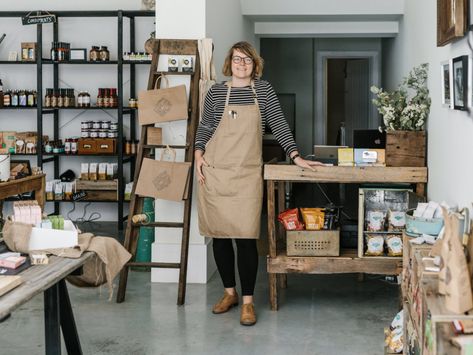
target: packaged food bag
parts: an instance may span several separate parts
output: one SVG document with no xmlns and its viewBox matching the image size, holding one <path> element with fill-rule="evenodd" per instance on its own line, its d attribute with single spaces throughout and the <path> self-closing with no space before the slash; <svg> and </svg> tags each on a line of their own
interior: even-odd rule
<svg viewBox="0 0 473 355">
<path fill-rule="evenodd" d="M 384 255 L 384 239 L 382 235 L 371 234 L 367 234 L 366 237 L 366 241 L 367 249 L 365 253 L 365 255 L 370 256 L 380 256 Z"/>
<path fill-rule="evenodd" d="M 325 213 L 323 208 L 300 208 L 301 212 L 304 222 L 306 230 L 319 230 L 323 229 L 324 225 L 324 223 Z"/>
<path fill-rule="evenodd" d="M 402 256 L 403 254 L 403 245 L 401 236 L 396 234 L 392 234 L 390 235 L 386 235 L 385 240 L 386 245 L 388 252 L 388 256 L 394 256 L 392 257 Z"/>
<path fill-rule="evenodd" d="M 299 218 L 298 209 L 296 208 L 294 209 L 289 209 L 280 213 L 278 216 L 278 219 L 283 225 L 286 230 L 303 230 L 304 228 L 303 224 L 300 222 Z"/>
</svg>

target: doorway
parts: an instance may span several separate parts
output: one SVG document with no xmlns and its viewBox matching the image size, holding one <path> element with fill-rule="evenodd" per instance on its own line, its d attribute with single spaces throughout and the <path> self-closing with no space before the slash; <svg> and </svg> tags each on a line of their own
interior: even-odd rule
<svg viewBox="0 0 473 355">
<path fill-rule="evenodd" d="M 365 129 L 370 127 L 369 116 L 370 104 L 369 85 L 369 58 L 328 58 L 326 69 L 327 77 L 326 84 L 327 98 L 327 122 L 326 141 L 328 145 L 342 145 L 353 146 L 353 129 Z M 341 125 L 345 127 L 345 134 L 342 138 L 339 133 Z"/>
<path fill-rule="evenodd" d="M 380 56 L 378 52 L 370 51 L 318 51 L 316 57 L 316 86 L 315 90 L 316 112 L 314 128 L 314 144 L 335 144 L 341 121 L 346 123 L 346 145 L 352 146 L 352 139 L 353 129 L 376 129 L 379 125 L 379 116 L 375 107 L 371 102 L 370 86 L 375 85 L 380 86 Z"/>
</svg>

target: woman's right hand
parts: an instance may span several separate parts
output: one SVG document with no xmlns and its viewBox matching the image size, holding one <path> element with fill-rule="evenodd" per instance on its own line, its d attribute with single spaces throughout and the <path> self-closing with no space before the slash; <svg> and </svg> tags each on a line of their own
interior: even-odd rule
<svg viewBox="0 0 473 355">
<path fill-rule="evenodd" d="M 205 181 L 205 176 L 203 175 L 202 166 L 209 166 L 207 162 L 205 160 L 203 155 L 203 151 L 199 150 L 195 150 L 195 161 L 196 169 L 198 177 L 198 180 L 201 185 L 203 185 Z"/>
</svg>

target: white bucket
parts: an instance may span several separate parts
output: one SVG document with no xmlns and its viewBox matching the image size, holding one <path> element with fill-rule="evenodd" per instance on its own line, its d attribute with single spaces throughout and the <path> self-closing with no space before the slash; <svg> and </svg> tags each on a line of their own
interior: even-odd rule
<svg viewBox="0 0 473 355">
<path fill-rule="evenodd" d="M 10 155 L 0 155 L 0 182 L 5 182 L 9 180 L 10 174 Z"/>
</svg>

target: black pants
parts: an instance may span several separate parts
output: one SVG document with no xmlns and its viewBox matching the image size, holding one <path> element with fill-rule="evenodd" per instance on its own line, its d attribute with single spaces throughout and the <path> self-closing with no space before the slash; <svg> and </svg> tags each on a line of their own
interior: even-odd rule
<svg viewBox="0 0 473 355">
<path fill-rule="evenodd" d="M 252 296 L 254 291 L 258 266 L 257 239 L 235 239 L 237 247 L 237 262 L 243 296 Z M 223 282 L 225 288 L 232 288 L 236 286 L 235 277 L 235 260 L 232 239 L 223 239 L 213 238 L 213 251 L 218 270 Z"/>
</svg>

